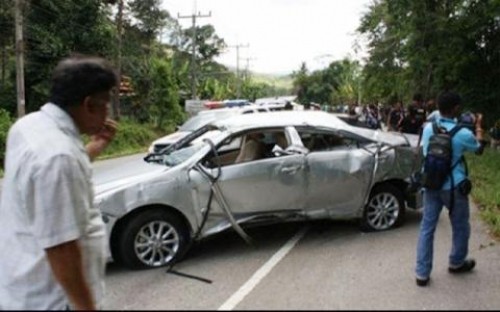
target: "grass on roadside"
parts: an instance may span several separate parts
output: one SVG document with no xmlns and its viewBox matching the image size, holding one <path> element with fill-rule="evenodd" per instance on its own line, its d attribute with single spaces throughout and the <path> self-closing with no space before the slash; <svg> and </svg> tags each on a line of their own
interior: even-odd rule
<svg viewBox="0 0 500 312">
<path fill-rule="evenodd" d="M 170 133 L 174 130 L 173 126 L 166 127 L 165 129 L 158 129 L 150 124 L 140 124 L 127 118 L 122 118 L 119 123 L 117 134 L 113 141 L 96 160 L 100 160 L 124 156 L 132 154 L 146 152 L 149 145 L 156 139 Z M 0 164 L 0 178 L 3 178 L 4 172 Z M 89 138 L 85 136 L 83 136 L 84 143 L 88 142 Z"/>
<path fill-rule="evenodd" d="M 492 234 L 497 238 L 500 238 L 500 151 L 495 151 L 487 148 L 482 156 L 472 155 L 468 155 L 467 160 L 469 168 L 469 174 L 473 183 L 473 187 L 472 196 L 480 211 L 480 214 L 482 218 L 488 225 Z"/>
</svg>

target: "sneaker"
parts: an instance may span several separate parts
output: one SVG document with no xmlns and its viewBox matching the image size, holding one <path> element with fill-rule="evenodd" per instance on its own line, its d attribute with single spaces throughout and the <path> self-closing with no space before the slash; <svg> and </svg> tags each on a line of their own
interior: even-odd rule
<svg viewBox="0 0 500 312">
<path fill-rule="evenodd" d="M 461 266 L 457 267 L 449 267 L 448 270 L 451 273 L 459 273 L 470 272 L 475 267 L 476 263 L 477 262 L 473 259 L 468 259 L 464 261 L 464 262 Z"/>
<path fill-rule="evenodd" d="M 428 285 L 430 280 L 430 278 L 422 279 L 421 279 L 417 277 L 416 280 L 416 282 L 417 286 L 424 287 Z"/>
</svg>

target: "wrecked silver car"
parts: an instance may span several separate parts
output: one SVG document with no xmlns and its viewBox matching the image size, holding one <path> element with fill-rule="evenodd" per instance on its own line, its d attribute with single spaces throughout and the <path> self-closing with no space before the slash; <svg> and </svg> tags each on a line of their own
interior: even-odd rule
<svg viewBox="0 0 500 312">
<path fill-rule="evenodd" d="M 304 112 L 287 111 L 264 114 L 240 115 L 212 123 L 190 134 L 158 154 L 148 154 L 138 176 L 124 177 L 118 180 L 96 181 L 96 204 L 102 210 L 108 231 L 111 257 L 131 268 L 149 268 L 163 266 L 178 260 L 195 241 L 231 228 L 249 242 L 244 225 L 265 223 L 320 219 L 359 219 L 362 229 L 370 231 L 388 230 L 402 223 L 406 207 L 419 208 L 418 196 L 407 191 L 407 182 L 417 158 L 415 154 L 416 136 L 370 130 L 351 126 L 331 114 L 316 111 Z"/>
</svg>

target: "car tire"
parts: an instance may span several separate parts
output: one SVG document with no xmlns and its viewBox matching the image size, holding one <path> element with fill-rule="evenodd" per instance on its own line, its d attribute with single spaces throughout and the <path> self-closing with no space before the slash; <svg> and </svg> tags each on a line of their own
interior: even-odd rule
<svg viewBox="0 0 500 312">
<path fill-rule="evenodd" d="M 120 262 L 127 267 L 134 270 L 156 268 L 165 266 L 179 260 L 185 253 L 190 239 L 189 232 L 185 224 L 181 218 L 171 211 L 157 209 L 155 210 L 147 210 L 132 218 L 125 224 L 120 236 L 117 251 L 119 255 Z"/>
<path fill-rule="evenodd" d="M 405 209 L 405 204 L 402 191 L 394 185 L 388 183 L 375 186 L 372 190 L 367 205 L 365 206 L 361 223 L 361 229 L 366 232 L 381 231 L 390 229 L 401 225 L 404 219 Z"/>
</svg>

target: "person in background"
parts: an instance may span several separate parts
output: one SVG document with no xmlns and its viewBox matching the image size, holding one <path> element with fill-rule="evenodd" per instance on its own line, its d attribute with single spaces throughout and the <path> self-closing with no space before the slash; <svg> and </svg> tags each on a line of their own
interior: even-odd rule
<svg viewBox="0 0 500 312">
<path fill-rule="evenodd" d="M 436 106 L 435 101 L 433 98 L 431 98 L 427 100 L 426 109 L 426 113 L 427 117 L 426 118 L 426 122 L 431 122 L 438 119 L 439 117 L 439 111 Z"/>
<path fill-rule="evenodd" d="M 398 100 L 393 105 L 392 109 L 389 111 L 388 116 L 387 123 L 388 131 L 398 131 L 401 123 L 404 117 L 404 113 L 402 105 L 402 102 Z"/>
<path fill-rule="evenodd" d="M 448 272 L 454 274 L 464 273 L 473 270 L 476 264 L 474 259 L 468 258 L 468 245 L 470 234 L 470 225 L 469 220 L 470 216 L 468 195 L 471 187 L 462 187 L 463 182 L 468 182 L 466 172 L 462 158 L 465 152 L 469 151 L 481 155 L 484 148 L 482 122 L 482 115 L 478 113 L 475 121 L 476 135 L 466 127 L 462 128 L 452 137 L 452 162 L 453 166 L 450 174 L 441 189 L 435 190 L 424 188 L 423 199 L 424 204 L 417 246 L 416 267 L 416 284 L 422 287 L 428 285 L 433 264 L 433 249 L 434 233 L 438 223 L 440 214 L 444 205 L 448 208 L 452 231 L 452 246 L 448 260 Z M 440 94 L 438 98 L 438 104 L 440 115 L 436 125 L 450 131 L 457 125 L 457 117 L 460 112 L 461 98 L 458 94 L 446 91 Z M 430 139 L 434 132 L 433 123 L 427 123 L 423 131 L 422 142 L 424 157 L 426 157 Z"/>
<path fill-rule="evenodd" d="M 374 104 L 369 104 L 366 110 L 366 116 L 365 118 L 366 122 L 370 128 L 375 129 L 380 129 L 381 127 L 380 121 L 378 107 Z"/>
<path fill-rule="evenodd" d="M 490 145 L 492 149 L 496 150 L 500 150 L 500 119 L 498 120 L 497 120 L 492 128 L 491 127 L 489 131 L 490 141 Z"/>
<path fill-rule="evenodd" d="M 419 128 L 423 126 L 423 125 L 426 120 L 426 107 L 425 109 L 423 98 L 421 94 L 418 93 L 413 96 L 412 102 L 413 103 L 409 106 L 413 108 L 415 117 L 414 117 L 417 123 Z"/>
<path fill-rule="evenodd" d="M 5 170 L 0 206 L 0 248 L 2 252 L 0 259 L 0 310 L 94 310 L 102 307 L 106 256 L 106 237 L 105 228 L 99 208 L 93 205 L 92 169 L 90 162 L 104 150 L 115 136 L 117 124 L 107 117 L 113 89 L 118 81 L 115 72 L 104 59 L 83 56 L 63 59 L 53 71 L 49 102 L 42 106 L 40 110 L 29 114 L 16 121 L 9 130 L 6 147 Z M 90 135 L 90 142 L 85 147 L 80 134 Z"/>
<path fill-rule="evenodd" d="M 419 134 L 421 127 L 420 119 L 419 121 L 417 118 L 417 111 L 415 107 L 411 105 L 408 108 L 408 112 L 403 118 L 399 125 L 399 131 L 404 133 L 415 134 Z"/>
</svg>

